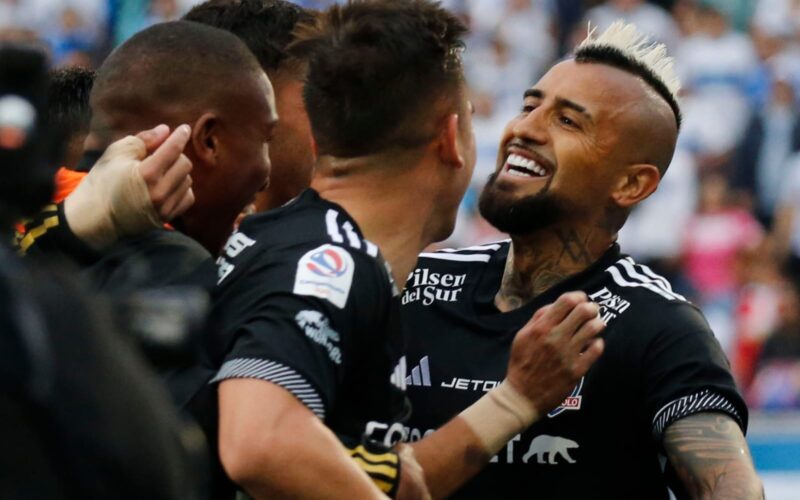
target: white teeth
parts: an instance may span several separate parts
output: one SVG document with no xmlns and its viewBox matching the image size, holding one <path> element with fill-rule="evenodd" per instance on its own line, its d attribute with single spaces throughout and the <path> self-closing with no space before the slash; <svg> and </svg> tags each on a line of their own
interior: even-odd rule
<svg viewBox="0 0 800 500">
<path fill-rule="evenodd" d="M 546 170 L 534 161 L 515 154 L 508 155 L 507 164 L 510 166 L 516 167 L 518 169 L 522 169 L 538 176 L 542 176 L 546 175 Z M 509 173 L 519 176 L 532 176 L 518 170 L 508 169 Z"/>
</svg>

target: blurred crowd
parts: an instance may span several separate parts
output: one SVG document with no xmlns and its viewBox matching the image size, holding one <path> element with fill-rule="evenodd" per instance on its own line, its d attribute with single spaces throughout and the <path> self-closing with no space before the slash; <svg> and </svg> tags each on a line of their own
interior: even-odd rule
<svg viewBox="0 0 800 500">
<path fill-rule="evenodd" d="M 465 55 L 466 72 L 472 93 L 478 160 L 473 183 L 463 203 L 457 230 L 446 246 L 464 246 L 503 238 L 478 216 L 477 199 L 486 177 L 495 169 L 498 143 L 503 127 L 521 106 L 522 92 L 585 36 L 588 25 L 603 30 L 619 17 L 633 22 L 672 51 L 684 86 L 682 104 L 684 123 L 674 161 L 658 191 L 635 211 L 620 236 L 623 250 L 669 277 L 677 290 L 698 305 L 705 313 L 731 361 L 738 381 L 753 407 L 767 409 L 800 408 L 800 136 L 800 116 L 797 112 L 800 87 L 800 2 L 793 0 L 631 0 L 444 0 L 445 5 L 460 14 L 472 29 Z M 95 67 L 114 47 L 144 27 L 182 16 L 196 0 L 0 0 L 0 39 L 33 40 L 48 47 L 53 65 Z M 322 0 L 298 0 L 305 7 L 323 7 L 332 2 Z"/>
</svg>

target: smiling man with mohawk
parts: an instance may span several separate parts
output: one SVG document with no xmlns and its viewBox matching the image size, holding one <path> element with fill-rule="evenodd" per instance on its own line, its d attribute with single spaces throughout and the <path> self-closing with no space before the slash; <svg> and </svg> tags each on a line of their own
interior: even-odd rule
<svg viewBox="0 0 800 500">
<path fill-rule="evenodd" d="M 679 498 L 761 498 L 763 494 L 743 434 L 747 424 L 747 409 L 736 389 L 727 361 L 701 312 L 673 290 L 667 280 L 622 254 L 615 240 L 631 209 L 655 191 L 672 158 L 681 121 L 677 97 L 680 87 L 664 45 L 649 44 L 633 26 L 619 22 L 597 37 L 592 32 L 570 59 L 555 66 L 524 94 L 522 110 L 506 127 L 500 145 L 496 172 L 491 175 L 479 202 L 482 215 L 495 226 L 511 235 L 511 241 L 422 255 L 404 293 L 404 318 L 408 327 L 407 363 L 412 369 L 408 390 L 415 411 L 409 423 L 412 441 L 437 428 L 502 380 L 515 330 L 566 290 L 581 290 L 600 306 L 600 314 L 605 324 L 605 351 L 561 406 L 511 440 L 486 469 L 455 495 L 462 498 L 512 498 L 524 494 L 538 498 L 667 499 L 670 490 Z"/>
</svg>

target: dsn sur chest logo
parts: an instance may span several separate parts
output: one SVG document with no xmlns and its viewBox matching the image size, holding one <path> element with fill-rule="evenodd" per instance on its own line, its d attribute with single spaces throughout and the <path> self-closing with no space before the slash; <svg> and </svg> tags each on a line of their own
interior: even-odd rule
<svg viewBox="0 0 800 500">
<path fill-rule="evenodd" d="M 415 269 L 409 276 L 406 285 L 406 290 L 403 295 L 401 304 L 405 305 L 416 302 L 421 302 L 423 306 L 428 306 L 437 301 L 444 302 L 455 302 L 461 298 L 461 294 L 466 278 L 466 274 L 454 274 L 430 272 L 427 268 Z"/>
</svg>

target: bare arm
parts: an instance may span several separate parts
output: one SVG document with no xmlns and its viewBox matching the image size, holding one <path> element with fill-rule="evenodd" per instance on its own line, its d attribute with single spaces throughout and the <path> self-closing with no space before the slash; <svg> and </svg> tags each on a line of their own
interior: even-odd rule
<svg viewBox="0 0 800 500">
<path fill-rule="evenodd" d="M 732 418 L 724 414 L 711 412 L 703 412 L 679 420 L 668 427 L 664 433 L 663 444 L 670 461 L 691 497 L 697 499 L 728 499 L 734 500 L 764 499 L 762 484 L 755 471 L 747 444 L 740 428 Z"/>
<path fill-rule="evenodd" d="M 230 478 L 255 498 L 297 498 L 320 499 L 328 498 L 375 499 L 386 498 L 349 456 L 334 434 L 306 407 L 289 392 L 276 384 L 256 379 L 231 379 L 221 382 L 219 389 L 219 452 L 224 469 Z"/>
</svg>

